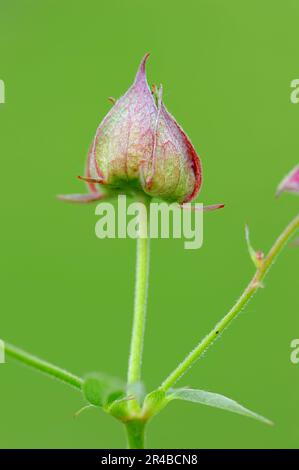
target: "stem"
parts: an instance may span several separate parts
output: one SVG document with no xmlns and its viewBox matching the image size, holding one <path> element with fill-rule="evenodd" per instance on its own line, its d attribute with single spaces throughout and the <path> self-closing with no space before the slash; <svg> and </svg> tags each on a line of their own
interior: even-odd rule
<svg viewBox="0 0 299 470">
<path fill-rule="evenodd" d="M 178 366 L 164 381 L 159 388 L 165 391 L 174 385 L 198 359 L 202 354 L 228 325 L 240 312 L 262 284 L 263 280 L 270 268 L 274 260 L 281 251 L 285 244 L 299 227 L 299 215 L 297 215 L 285 229 L 277 239 L 267 255 L 261 263 L 253 277 L 235 304 L 231 309 L 216 325 L 211 331 L 189 354 Z"/>
<path fill-rule="evenodd" d="M 5 354 L 21 362 L 42 372 L 74 387 L 78 389 L 81 389 L 83 381 L 82 379 L 65 370 L 26 352 L 10 344 L 5 343 Z"/>
<path fill-rule="evenodd" d="M 141 372 L 144 334 L 145 329 L 146 311 L 149 268 L 149 249 L 150 245 L 149 228 L 150 199 L 143 198 L 141 201 L 144 205 L 143 210 L 138 211 L 139 213 L 139 235 L 137 241 L 136 275 L 135 288 L 134 315 L 130 351 L 128 373 L 128 385 L 129 387 L 139 382 L 141 378 Z"/>
<path fill-rule="evenodd" d="M 126 428 L 127 436 L 128 448 L 131 449 L 144 449 L 145 422 L 138 420 L 134 420 L 130 421 L 125 424 Z"/>
</svg>

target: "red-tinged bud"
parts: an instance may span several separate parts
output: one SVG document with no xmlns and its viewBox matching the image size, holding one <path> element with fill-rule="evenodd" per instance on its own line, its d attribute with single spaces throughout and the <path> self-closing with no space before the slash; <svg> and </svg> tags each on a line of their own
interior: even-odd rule
<svg viewBox="0 0 299 470">
<path fill-rule="evenodd" d="M 118 100 L 98 128 L 92 146 L 88 168 L 88 175 L 102 180 L 103 184 L 126 191 L 134 189 L 142 190 L 150 196 L 156 196 L 169 201 L 187 202 L 194 198 L 199 190 L 201 182 L 201 171 L 199 159 L 190 141 L 171 115 L 167 111 L 162 101 L 162 87 L 158 90 L 154 86 L 154 93 L 158 95 L 157 102 L 148 85 L 145 70 L 145 65 L 148 58 L 148 53 L 142 61 L 139 68 L 134 82 L 125 95 Z"/>
<path fill-rule="evenodd" d="M 276 196 L 278 196 L 283 192 L 287 192 L 299 195 L 299 165 L 296 166 L 296 167 L 292 169 L 290 173 L 285 177 L 279 185 L 276 192 Z M 299 239 L 297 239 L 292 243 L 294 247 L 299 245 Z"/>
<path fill-rule="evenodd" d="M 151 92 L 147 82 L 145 68 L 149 54 L 146 54 L 139 67 L 134 83 L 125 94 L 116 102 L 99 126 L 89 151 L 85 174 L 81 179 L 85 180 L 92 195 L 89 200 L 102 199 L 103 193 L 110 195 L 114 193 L 130 194 L 141 191 L 152 197 L 157 197 L 170 202 L 176 202 L 183 204 L 192 200 L 196 197 L 200 189 L 202 180 L 202 173 L 200 160 L 191 142 L 185 133 L 165 107 L 162 97 L 162 86 L 158 87 L 154 85 Z M 70 195 L 63 199 L 79 203 L 79 197 Z M 210 206 L 210 210 L 224 206 L 221 205 Z M 82 202 L 87 200 L 85 195 Z"/>
<path fill-rule="evenodd" d="M 282 181 L 279 185 L 276 192 L 276 196 L 278 196 L 283 192 L 289 192 L 297 194 L 299 194 L 299 165 L 297 165 Z"/>
</svg>

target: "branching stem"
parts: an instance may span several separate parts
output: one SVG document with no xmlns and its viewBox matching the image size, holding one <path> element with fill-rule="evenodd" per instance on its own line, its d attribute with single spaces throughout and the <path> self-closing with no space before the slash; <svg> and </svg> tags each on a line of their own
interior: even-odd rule
<svg viewBox="0 0 299 470">
<path fill-rule="evenodd" d="M 262 282 L 273 262 L 284 246 L 294 233 L 299 227 L 299 215 L 297 215 L 285 229 L 277 239 L 268 254 L 260 264 L 251 280 L 235 304 L 231 309 L 216 325 L 211 331 L 187 356 L 161 384 L 160 389 L 165 391 L 172 387 L 200 357 L 214 341 L 218 336 L 240 312 L 252 297 L 258 288 L 262 286 Z"/>
<path fill-rule="evenodd" d="M 69 385 L 78 389 L 81 389 L 83 381 L 81 378 L 73 374 L 50 363 L 20 349 L 8 343 L 5 343 L 5 354 L 8 356 L 42 372 Z"/>
</svg>

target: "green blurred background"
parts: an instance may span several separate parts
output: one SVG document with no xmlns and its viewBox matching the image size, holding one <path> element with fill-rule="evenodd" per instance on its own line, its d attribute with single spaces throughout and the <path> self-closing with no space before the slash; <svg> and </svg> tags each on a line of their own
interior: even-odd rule
<svg viewBox="0 0 299 470">
<path fill-rule="evenodd" d="M 244 223 L 250 224 L 252 241 L 256 248 L 267 250 L 281 230 L 298 211 L 298 199 L 290 194 L 274 200 L 274 191 L 282 176 L 298 162 L 298 129 L 299 107 L 290 102 L 290 81 L 299 77 L 298 44 L 299 3 L 295 0 L 277 1 L 168 0 L 86 0 L 81 2 L 50 0 L 0 0 L 0 78 L 6 83 L 6 104 L 0 106 L 1 202 L 1 337 L 78 374 L 98 370 L 125 377 L 131 327 L 134 279 L 135 245 L 133 240 L 98 240 L 94 233 L 94 206 L 72 206 L 56 201 L 55 194 L 84 191 L 84 185 L 74 178 L 82 172 L 87 149 L 98 124 L 110 108 L 107 96 L 119 97 L 132 82 L 138 63 L 146 51 L 151 52 L 148 68 L 149 81 L 164 84 L 166 105 L 190 136 L 202 158 L 204 182 L 198 201 L 207 203 L 226 202 L 225 210 L 205 215 L 204 247 L 199 251 L 186 251 L 181 240 L 153 240 L 152 247 L 149 306 L 143 369 L 144 379 L 149 390 L 156 386 L 228 309 L 240 294 L 253 272 L 244 241 Z M 154 448 L 299 447 L 299 367 L 290 363 L 290 341 L 299 337 L 298 280 L 299 250 L 287 248 L 265 281 L 265 285 L 246 310 L 181 383 L 225 394 L 275 421 L 275 427 L 270 428 L 252 420 L 222 411 L 183 402 L 173 403 L 149 425 L 148 446 Z M 71 448 L 82 447 L 117 448 L 125 446 L 123 431 L 117 422 L 96 410 L 88 410 L 75 420 L 74 413 L 84 404 L 78 392 L 9 360 L 0 369 L 0 446 L 11 448 Z"/>
</svg>

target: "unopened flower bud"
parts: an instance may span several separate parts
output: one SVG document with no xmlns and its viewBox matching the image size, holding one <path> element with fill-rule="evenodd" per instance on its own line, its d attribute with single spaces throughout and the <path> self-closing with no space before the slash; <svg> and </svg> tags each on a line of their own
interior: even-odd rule
<svg viewBox="0 0 299 470">
<path fill-rule="evenodd" d="M 276 192 L 276 196 L 278 196 L 283 192 L 288 192 L 295 193 L 299 194 L 299 165 L 297 165 L 281 182 L 278 187 Z"/>
<path fill-rule="evenodd" d="M 73 202 L 88 202 L 101 199 L 106 196 L 117 193 L 128 194 L 133 194 L 141 191 L 152 197 L 157 197 L 170 202 L 177 202 L 182 205 L 194 199 L 200 190 L 202 179 L 202 173 L 200 160 L 191 142 L 182 129 L 167 110 L 163 102 L 163 89 L 154 85 L 151 91 L 147 82 L 145 68 L 149 54 L 146 54 L 139 67 L 134 83 L 124 95 L 117 101 L 98 127 L 89 151 L 85 175 L 82 179 L 88 184 L 89 194 L 85 195 L 79 195 L 59 196 L 63 199 Z M 203 208 L 211 210 L 224 206 L 220 204 Z"/>
<path fill-rule="evenodd" d="M 145 70 L 145 65 L 148 57 L 148 53 L 142 61 L 139 68 L 134 82 L 125 95 L 118 100 L 98 128 L 93 142 L 88 170 L 89 176 L 95 179 L 100 179 L 101 183 L 120 190 L 140 189 L 151 196 L 157 196 L 169 201 L 186 202 L 194 198 L 198 192 L 201 182 L 201 171 L 199 159 L 191 143 L 183 131 L 166 109 L 162 100 L 162 86 L 156 92 L 158 96 L 156 101 L 148 85 Z"/>
</svg>

